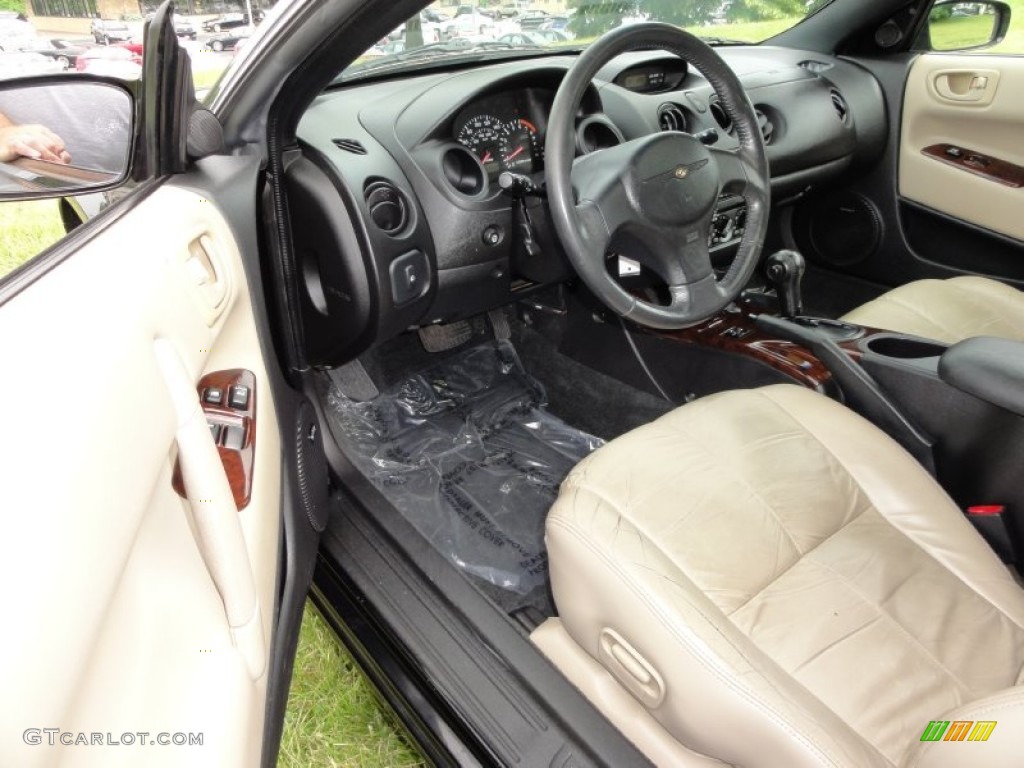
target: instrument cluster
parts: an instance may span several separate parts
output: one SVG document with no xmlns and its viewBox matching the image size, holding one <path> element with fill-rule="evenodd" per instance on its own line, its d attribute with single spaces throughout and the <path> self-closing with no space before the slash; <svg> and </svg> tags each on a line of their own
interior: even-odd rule
<svg viewBox="0 0 1024 768">
<path fill-rule="evenodd" d="M 531 175 L 543 171 L 544 138 L 553 92 L 540 88 L 524 88 L 509 92 L 487 96 L 468 105 L 456 116 L 453 127 L 454 139 L 476 155 L 493 183 L 502 171 Z"/>
</svg>

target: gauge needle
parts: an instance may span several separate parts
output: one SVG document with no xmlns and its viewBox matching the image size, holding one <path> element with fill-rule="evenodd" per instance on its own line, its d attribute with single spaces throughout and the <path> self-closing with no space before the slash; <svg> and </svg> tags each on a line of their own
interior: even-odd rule
<svg viewBox="0 0 1024 768">
<path fill-rule="evenodd" d="M 484 163 L 490 162 L 494 159 L 493 158 L 490 151 L 487 151 L 483 157 L 481 158 L 481 162 Z"/>
<path fill-rule="evenodd" d="M 524 146 L 521 145 L 514 150 L 514 151 L 509 154 L 505 157 L 506 162 L 511 161 L 525 150 Z"/>
</svg>

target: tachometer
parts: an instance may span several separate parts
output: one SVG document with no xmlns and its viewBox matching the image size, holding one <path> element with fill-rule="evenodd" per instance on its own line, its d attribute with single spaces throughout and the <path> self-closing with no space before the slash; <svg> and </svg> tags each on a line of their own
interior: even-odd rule
<svg viewBox="0 0 1024 768">
<path fill-rule="evenodd" d="M 534 160 L 537 141 L 537 131 L 533 123 L 524 118 L 517 118 L 507 123 L 502 149 L 502 164 L 504 169 L 519 173 L 530 173 L 534 171 Z"/>
<path fill-rule="evenodd" d="M 457 133 L 456 140 L 474 152 L 479 158 L 491 179 L 496 178 L 501 168 L 501 158 L 507 135 L 507 124 L 492 115 L 481 114 L 469 119 Z"/>
</svg>

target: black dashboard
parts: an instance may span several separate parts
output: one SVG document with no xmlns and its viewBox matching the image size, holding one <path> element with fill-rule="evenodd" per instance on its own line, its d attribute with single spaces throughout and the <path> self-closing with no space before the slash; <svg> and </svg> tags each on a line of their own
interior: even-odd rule
<svg viewBox="0 0 1024 768">
<path fill-rule="evenodd" d="M 535 289 L 573 277 L 552 229 L 543 197 L 512 198 L 497 181 L 504 170 L 543 185 L 545 136 L 552 100 L 573 56 L 551 56 L 353 84 L 326 91 L 309 107 L 298 128 L 298 147 L 286 158 L 285 185 L 304 291 L 299 297 L 312 361 L 331 365 L 411 326 L 462 319 L 504 304 Z M 717 49 L 741 80 L 756 111 L 771 168 L 773 205 L 777 207 L 879 160 L 889 130 L 881 88 L 871 75 L 855 64 L 821 54 L 758 46 Z M 665 52 L 647 51 L 620 56 L 600 71 L 583 98 L 576 115 L 576 152 L 582 155 L 662 130 L 712 134 L 717 148 L 738 146 L 730 123 L 709 83 L 681 60 Z M 743 232 L 743 201 L 722 197 L 708 245 L 727 256 Z"/>
</svg>

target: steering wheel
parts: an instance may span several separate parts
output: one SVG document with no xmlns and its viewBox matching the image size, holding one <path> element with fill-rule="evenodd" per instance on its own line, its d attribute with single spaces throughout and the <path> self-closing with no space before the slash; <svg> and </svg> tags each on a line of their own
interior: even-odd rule
<svg viewBox="0 0 1024 768">
<path fill-rule="evenodd" d="M 582 53 L 563 79 L 552 105 L 545 144 L 546 180 L 551 214 L 557 234 L 574 268 L 591 291 L 613 311 L 642 325 L 660 329 L 677 329 L 694 325 L 724 309 L 742 290 L 756 267 L 766 232 L 770 198 L 770 176 L 764 146 L 755 112 L 737 76 L 713 49 L 694 35 L 663 23 L 643 23 L 618 28 L 604 35 Z M 596 73 L 618 54 L 641 49 L 666 49 L 692 64 L 708 79 L 734 126 L 739 149 L 708 148 L 692 135 L 679 132 L 660 132 L 577 158 L 575 154 L 575 120 L 581 99 Z M 644 262 L 667 283 L 671 302 L 664 306 L 643 300 L 623 289 L 609 273 L 604 262 L 613 238 L 627 235 L 642 246 Z M 724 277 L 717 279 L 712 266 L 708 242 L 716 201 L 722 192 L 740 195 L 747 205 L 747 219 L 736 257 Z"/>
</svg>

